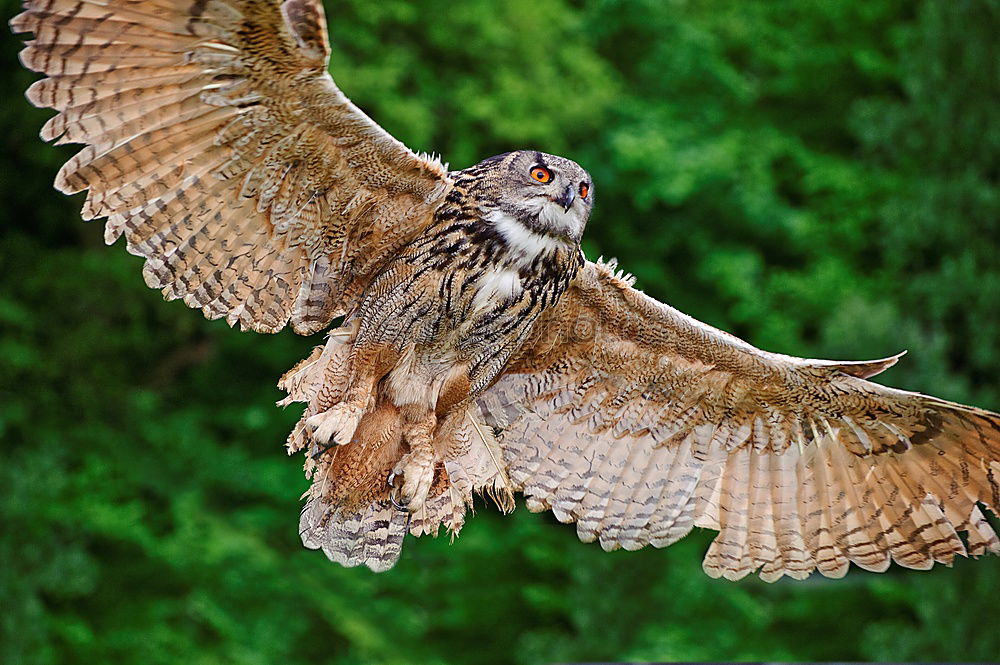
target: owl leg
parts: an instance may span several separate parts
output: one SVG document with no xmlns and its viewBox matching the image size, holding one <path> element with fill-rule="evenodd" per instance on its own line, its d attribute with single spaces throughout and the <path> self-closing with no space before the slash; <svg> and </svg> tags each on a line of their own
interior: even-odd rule
<svg viewBox="0 0 1000 665">
<path fill-rule="evenodd" d="M 363 403 L 359 401 L 347 401 L 336 404 L 326 411 L 310 417 L 306 422 L 306 426 L 311 429 L 313 438 L 319 446 L 317 452 L 313 457 L 318 457 L 335 445 L 345 445 L 351 442 L 358 425 L 367 410 L 367 398 Z"/>
<path fill-rule="evenodd" d="M 400 459 L 393 471 L 394 477 L 402 476 L 403 483 L 399 493 L 399 498 L 394 500 L 412 513 L 418 510 L 423 506 L 434 480 L 434 472 L 436 456 L 433 444 L 433 436 L 437 423 L 437 419 L 433 411 L 427 411 L 415 419 L 407 418 L 403 434 L 405 440 L 409 446 L 409 452 Z"/>
<path fill-rule="evenodd" d="M 390 371 L 398 359 L 400 353 L 391 347 L 373 344 L 365 344 L 353 347 L 349 361 L 349 368 L 351 379 L 343 400 L 324 411 L 308 418 L 305 423 L 311 432 L 314 440 L 320 445 L 314 457 L 320 456 L 333 445 L 345 445 L 351 442 L 359 423 L 370 407 L 377 382 Z"/>
</svg>

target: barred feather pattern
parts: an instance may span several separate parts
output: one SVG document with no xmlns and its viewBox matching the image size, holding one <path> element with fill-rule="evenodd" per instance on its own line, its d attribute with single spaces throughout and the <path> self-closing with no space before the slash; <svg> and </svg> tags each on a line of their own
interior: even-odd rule
<svg viewBox="0 0 1000 665">
<path fill-rule="evenodd" d="M 525 494 L 529 511 L 551 510 L 561 522 L 575 522 L 579 537 L 609 550 L 669 546 L 698 526 L 719 531 L 704 560 L 708 575 L 736 580 L 754 571 L 770 582 L 784 575 L 802 579 L 817 570 L 828 577 L 843 576 L 851 563 L 868 570 L 883 571 L 893 562 L 922 570 L 961 556 L 1000 552 L 1000 541 L 981 510 L 1000 507 L 1000 415 L 865 381 L 894 362 L 899 356 L 866 363 L 798 359 L 764 352 L 642 295 L 613 265 L 588 264 L 557 307 L 542 316 L 533 334 L 500 380 L 476 402 L 484 423 L 498 429 L 513 486 Z"/>
<path fill-rule="evenodd" d="M 406 533 L 458 532 L 476 491 L 492 495 L 508 510 L 512 490 L 524 491 L 530 510 L 546 509 L 607 549 L 670 545 L 697 525 L 719 531 L 704 561 L 708 574 L 736 579 L 756 570 L 765 578 L 843 575 L 851 564 L 882 571 L 893 561 L 915 569 L 1000 550 L 1000 544 L 983 511 L 1000 507 L 1000 415 L 867 382 L 899 357 L 860 362 L 808 360 L 764 352 L 642 295 L 609 263 L 583 266 L 576 246 L 567 260 L 523 266 L 526 299 L 494 309 L 458 350 L 471 361 L 470 407 L 442 413 L 432 487 L 419 512 L 410 516 L 392 507 L 384 479 L 403 452 L 398 408 L 380 394 L 362 418 L 353 441 L 314 460 L 306 419 L 340 404 L 347 388 L 346 348 L 359 329 L 341 329 L 282 379 L 289 400 L 306 403 L 305 415 L 288 440 L 289 451 L 305 451 L 312 483 L 301 519 L 302 541 L 342 563 L 384 570 L 396 561 Z M 35 33 L 19 56 L 26 67 L 45 75 L 26 92 L 31 103 L 57 111 L 40 132 L 45 140 L 85 146 L 59 170 L 55 185 L 63 193 L 87 192 L 83 218 L 105 218 L 108 244 L 124 235 L 128 251 L 144 258 L 143 278 L 165 295 L 242 328 L 271 333 L 289 324 L 300 334 L 324 329 L 337 316 L 355 314 L 375 331 L 382 298 L 361 313 L 363 297 L 376 278 L 406 284 L 386 268 L 416 243 L 442 241 L 429 231 L 437 219 L 461 236 L 464 220 L 438 216 L 457 189 L 455 178 L 437 160 L 413 153 L 377 126 L 343 95 L 326 72 L 330 53 L 322 4 L 314 0 L 24 0 L 25 11 L 10 21 L 15 32 Z M 404 323 L 413 331 L 443 307 L 460 320 L 471 309 L 447 256 L 450 242 L 435 249 L 425 280 L 437 286 Z M 476 201 L 508 202 L 509 187 L 479 191 Z M 491 245 L 481 244 L 469 256 L 489 257 Z"/>
<path fill-rule="evenodd" d="M 55 186 L 66 194 L 87 190 L 84 219 L 107 217 L 105 240 L 110 244 L 124 234 L 129 252 L 146 258 L 143 274 L 149 286 L 241 328 L 273 333 L 289 322 L 302 334 L 320 330 L 353 307 L 371 276 L 427 225 L 452 184 L 443 164 L 413 153 L 370 120 L 338 90 L 326 70 L 330 53 L 322 4 L 316 0 L 44 0 L 24 0 L 25 11 L 10 21 L 14 31 L 35 33 L 19 56 L 26 67 L 46 75 L 26 92 L 31 103 L 59 111 L 42 129 L 42 139 L 86 145 L 58 171 Z"/>
<path fill-rule="evenodd" d="M 297 402 L 306 403 L 306 410 L 288 438 L 287 453 L 305 452 L 305 472 L 312 480 L 300 518 L 300 535 L 307 548 L 320 549 L 332 560 L 345 566 L 364 565 L 377 572 L 391 568 L 398 561 L 405 535 L 437 535 L 442 527 L 454 536 L 460 532 L 467 511 L 473 507 L 474 494 L 485 494 L 506 513 L 513 509 L 513 493 L 501 450 L 491 430 L 477 421 L 478 411 L 461 409 L 441 427 L 437 435 L 444 456 L 429 497 L 419 510 L 410 514 L 391 505 L 386 477 L 399 455 L 397 432 L 387 436 L 372 435 L 380 430 L 368 421 L 360 427 L 361 436 L 348 447 L 333 449 L 315 458 L 318 448 L 305 421 L 341 402 L 347 391 L 349 353 L 358 331 L 357 320 L 330 333 L 326 342 L 284 375 L 278 385 L 289 394 L 278 404 L 284 406 Z M 371 419 L 379 418 L 377 409 Z"/>
</svg>

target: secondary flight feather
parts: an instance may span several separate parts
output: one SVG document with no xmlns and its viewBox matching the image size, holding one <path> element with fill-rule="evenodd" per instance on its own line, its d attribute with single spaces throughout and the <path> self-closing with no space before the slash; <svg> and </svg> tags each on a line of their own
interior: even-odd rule
<svg viewBox="0 0 1000 665">
<path fill-rule="evenodd" d="M 1000 541 L 983 513 L 1000 507 L 1000 415 L 867 381 L 899 359 L 847 362 L 803 359 L 765 352 L 643 295 L 613 264 L 587 262 L 579 247 L 597 190 L 587 171 L 568 159 L 531 150 L 511 151 L 458 172 L 404 147 L 350 102 L 327 73 L 330 51 L 322 5 L 314 0 L 27 0 L 12 29 L 35 34 L 20 55 L 25 66 L 46 76 L 27 90 L 31 103 L 58 111 L 42 130 L 42 139 L 85 145 L 56 175 L 56 188 L 65 193 L 87 191 L 83 218 L 105 218 L 108 244 L 124 235 L 127 250 L 145 258 L 143 277 L 152 288 L 247 331 L 316 333 L 340 321 L 324 343 L 283 377 L 280 384 L 306 411 L 287 441 L 289 452 L 304 451 L 312 484 L 299 522 L 303 542 L 344 565 L 386 570 L 398 559 L 405 536 L 460 530 L 475 493 L 486 493 L 508 512 L 521 491 L 532 511 L 548 510 L 606 549 L 668 546 L 698 526 L 719 531 L 704 561 L 706 573 L 736 579 L 757 571 L 765 579 L 845 574 L 850 564 L 882 571 L 892 562 L 919 569 L 1000 550 Z"/>
</svg>

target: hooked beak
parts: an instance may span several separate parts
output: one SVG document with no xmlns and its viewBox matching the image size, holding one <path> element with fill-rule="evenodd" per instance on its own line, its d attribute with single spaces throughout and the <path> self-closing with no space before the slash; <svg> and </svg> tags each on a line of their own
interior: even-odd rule
<svg viewBox="0 0 1000 665">
<path fill-rule="evenodd" d="M 567 212 L 574 202 L 576 197 L 575 189 L 571 186 L 567 186 L 563 193 L 555 202 L 561 205 Z"/>
</svg>

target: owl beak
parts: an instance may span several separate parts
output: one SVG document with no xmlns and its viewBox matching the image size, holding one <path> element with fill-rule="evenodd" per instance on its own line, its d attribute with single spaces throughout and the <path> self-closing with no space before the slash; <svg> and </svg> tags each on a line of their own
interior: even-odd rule
<svg viewBox="0 0 1000 665">
<path fill-rule="evenodd" d="M 567 212 L 574 202 L 576 197 L 575 190 L 572 186 L 567 186 L 561 197 L 556 200 L 557 203 L 563 207 Z"/>
</svg>

